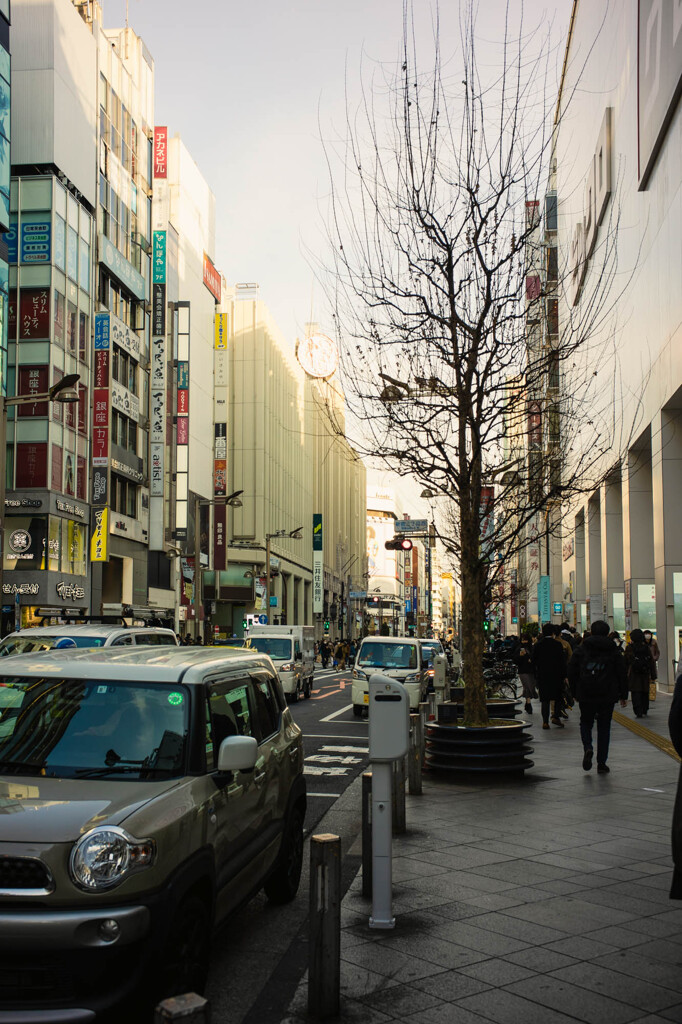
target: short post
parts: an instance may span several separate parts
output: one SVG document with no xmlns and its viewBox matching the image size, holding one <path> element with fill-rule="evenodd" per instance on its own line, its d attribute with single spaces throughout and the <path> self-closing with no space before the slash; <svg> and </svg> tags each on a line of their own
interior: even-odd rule
<svg viewBox="0 0 682 1024">
<path fill-rule="evenodd" d="M 428 693 L 428 721 L 436 721 L 436 695 L 435 691 Z"/>
<path fill-rule="evenodd" d="M 373 764 L 372 809 L 373 886 L 372 895 L 372 912 L 369 923 L 371 928 L 380 929 L 391 929 L 395 927 L 395 919 L 392 913 L 392 869 L 391 850 L 392 834 L 391 823 L 392 811 L 391 786 L 393 771 L 391 762 L 378 762 Z"/>
<path fill-rule="evenodd" d="M 405 793 L 406 774 L 405 767 L 405 757 L 401 757 L 393 763 L 393 786 L 392 790 L 393 808 L 393 834 L 403 834 L 406 830 L 406 816 Z"/>
<path fill-rule="evenodd" d="M 428 718 L 429 706 L 427 702 L 420 702 L 418 707 L 419 709 L 419 714 L 421 722 L 421 753 L 422 765 L 424 764 L 425 754 L 426 728 Z"/>
<path fill-rule="evenodd" d="M 310 851 L 310 929 L 308 995 L 308 1014 L 319 1019 L 338 1016 L 340 999 L 340 917 L 341 895 L 341 842 L 338 836 L 329 833 L 312 836 Z"/>
<path fill-rule="evenodd" d="M 372 833 L 371 829 L 372 789 L 372 771 L 366 771 L 362 776 L 362 898 L 370 898 L 372 894 Z"/>
<path fill-rule="evenodd" d="M 419 714 L 410 714 L 410 745 L 408 755 L 408 782 L 410 795 L 418 795 L 422 794 L 422 764 L 421 719 Z"/>
<path fill-rule="evenodd" d="M 207 1000 L 201 996 L 194 993 L 190 993 L 166 999 L 156 1006 L 154 1017 L 154 1024 L 166 1024 L 166 1022 L 180 1022 L 180 1024 L 210 1024 L 210 1006 Z"/>
</svg>

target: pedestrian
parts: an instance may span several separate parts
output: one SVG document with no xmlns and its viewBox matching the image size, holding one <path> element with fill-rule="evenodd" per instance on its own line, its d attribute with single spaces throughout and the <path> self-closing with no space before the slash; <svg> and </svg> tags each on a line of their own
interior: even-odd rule
<svg viewBox="0 0 682 1024">
<path fill-rule="evenodd" d="M 627 706 L 627 679 L 624 659 L 613 640 L 609 638 L 609 624 L 602 620 L 597 620 L 591 624 L 590 634 L 573 654 L 568 667 L 568 679 L 576 699 L 580 706 L 580 730 L 584 753 L 582 766 L 585 771 L 591 770 L 594 751 L 592 739 L 592 733 L 595 720 L 597 724 L 597 769 L 599 773 L 608 773 L 610 769 L 607 764 L 609 748 L 611 723 L 614 706 L 619 699 L 622 707 Z"/>
<path fill-rule="evenodd" d="M 633 629 L 630 634 L 630 641 L 625 650 L 625 659 L 627 672 L 628 686 L 632 700 L 633 711 L 638 718 L 646 716 L 649 708 L 649 690 L 651 681 L 656 678 L 656 664 L 651 647 L 646 643 L 643 631 L 639 629 Z"/>
<path fill-rule="evenodd" d="M 523 635 L 520 644 L 513 650 L 512 659 L 516 665 L 522 685 L 522 695 L 525 699 L 525 711 L 528 715 L 533 713 L 531 700 L 538 698 L 535 675 L 533 670 L 532 657 L 532 640 Z"/>
<path fill-rule="evenodd" d="M 681 766 L 673 814 L 672 831 L 672 851 L 674 866 L 674 871 L 670 894 L 671 899 L 682 900 L 682 768 Z M 674 747 L 678 755 L 682 758 L 682 671 L 677 677 L 668 723 L 670 736 Z"/>
<path fill-rule="evenodd" d="M 658 662 L 660 655 L 660 649 L 656 639 L 651 630 L 645 629 L 643 632 L 645 642 L 650 646 L 655 662 Z"/>
<path fill-rule="evenodd" d="M 322 664 L 323 669 L 326 669 L 328 665 L 331 653 L 330 646 L 326 638 L 321 641 L 320 646 L 320 653 Z"/>
<path fill-rule="evenodd" d="M 346 655 L 345 644 L 338 640 L 334 651 L 335 663 L 341 671 L 345 670 Z"/>
<path fill-rule="evenodd" d="M 549 729 L 550 705 L 560 699 L 566 677 L 567 655 L 562 645 L 555 640 L 553 623 L 544 623 L 542 627 L 542 635 L 532 649 L 531 661 L 536 680 L 540 698 L 543 723 L 542 729 Z M 559 728 L 565 728 L 561 719 L 555 712 L 551 719 L 552 723 Z"/>
</svg>

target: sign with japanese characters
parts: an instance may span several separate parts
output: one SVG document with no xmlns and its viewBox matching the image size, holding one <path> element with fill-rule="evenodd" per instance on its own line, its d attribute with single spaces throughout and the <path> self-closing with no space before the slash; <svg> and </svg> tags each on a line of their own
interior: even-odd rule
<svg viewBox="0 0 682 1024">
<path fill-rule="evenodd" d="M 214 297 L 218 303 L 221 299 L 221 275 L 214 265 L 207 253 L 203 252 L 203 282 Z"/>
<path fill-rule="evenodd" d="M 167 178 L 168 150 L 168 131 L 167 126 L 156 126 L 154 130 L 153 155 L 154 164 L 153 173 L 153 178 Z"/>
</svg>

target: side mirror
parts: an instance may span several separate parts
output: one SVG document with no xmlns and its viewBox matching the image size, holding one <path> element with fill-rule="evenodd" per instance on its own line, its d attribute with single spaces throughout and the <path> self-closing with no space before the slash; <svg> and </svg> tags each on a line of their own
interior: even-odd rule
<svg viewBox="0 0 682 1024">
<path fill-rule="evenodd" d="M 245 736 L 231 736 L 223 740 L 220 746 L 218 758 L 218 771 L 224 773 L 235 771 L 247 771 L 254 768 L 258 754 L 258 745 L 255 737 Z"/>
<path fill-rule="evenodd" d="M 299 651 L 295 656 L 295 660 L 298 661 L 302 661 L 303 655 L 302 656 L 302 652 Z"/>
</svg>

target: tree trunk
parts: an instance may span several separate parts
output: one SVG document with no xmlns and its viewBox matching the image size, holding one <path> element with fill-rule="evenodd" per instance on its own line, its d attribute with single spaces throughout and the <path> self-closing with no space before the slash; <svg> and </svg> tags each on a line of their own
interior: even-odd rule
<svg viewBox="0 0 682 1024">
<path fill-rule="evenodd" d="M 480 559 L 480 537 L 478 509 L 472 510 L 470 501 L 462 501 L 460 505 L 461 529 L 462 641 L 463 674 L 465 682 L 464 701 L 464 725 L 475 727 L 484 727 L 488 725 L 486 694 L 483 676 L 483 612 L 484 568 Z"/>
</svg>

